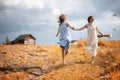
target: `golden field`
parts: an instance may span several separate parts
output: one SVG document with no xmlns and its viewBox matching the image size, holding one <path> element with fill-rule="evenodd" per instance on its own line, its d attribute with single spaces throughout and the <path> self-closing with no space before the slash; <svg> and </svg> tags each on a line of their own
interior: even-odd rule
<svg viewBox="0 0 120 80">
<path fill-rule="evenodd" d="M 64 65 L 62 64 L 61 51 L 59 45 L 46 45 L 48 46 L 42 45 L 0 45 L 0 80 L 120 80 L 120 41 L 107 41 L 99 40 L 99 44 L 98 53 L 95 59 L 95 63 L 93 64 L 90 63 L 91 57 L 87 51 L 86 50 L 86 42 L 85 40 L 81 40 L 74 43 L 71 43 L 71 45 L 70 50 L 68 54 L 65 58 L 66 62 Z"/>
</svg>

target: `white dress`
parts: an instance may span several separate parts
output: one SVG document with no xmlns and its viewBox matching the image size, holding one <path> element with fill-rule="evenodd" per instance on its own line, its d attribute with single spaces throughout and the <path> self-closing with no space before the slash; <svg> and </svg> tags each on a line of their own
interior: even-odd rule
<svg viewBox="0 0 120 80">
<path fill-rule="evenodd" d="M 94 57 L 96 56 L 97 52 L 98 44 L 98 40 L 96 28 L 97 26 L 94 24 L 90 25 L 92 24 L 86 24 L 87 28 L 87 49 L 90 54 Z"/>
</svg>

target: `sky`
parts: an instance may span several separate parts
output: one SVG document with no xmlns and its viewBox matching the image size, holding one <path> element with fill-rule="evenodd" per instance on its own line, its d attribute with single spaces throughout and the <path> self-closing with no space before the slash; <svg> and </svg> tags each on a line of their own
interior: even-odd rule
<svg viewBox="0 0 120 80">
<path fill-rule="evenodd" d="M 66 14 L 67 19 L 66 22 L 68 22 L 70 25 L 75 27 L 76 28 L 82 27 L 83 26 L 87 23 L 87 19 L 90 15 L 94 16 L 95 20 L 94 22 L 98 27 L 100 31 L 104 34 L 108 34 L 111 33 L 113 37 L 112 40 L 120 40 L 120 0 L 0 0 L 0 43 L 2 43 L 6 41 L 6 37 L 8 37 L 11 41 L 13 40 L 20 35 L 25 34 L 32 34 L 36 39 L 36 44 L 40 44 L 44 45 L 49 44 L 57 44 L 59 37 L 55 37 L 58 27 L 58 22 L 57 22 L 59 15 L 63 13 Z M 72 40 L 76 40 L 85 39 L 87 35 L 87 34 L 86 30 L 80 31 L 74 31 L 70 29 L 69 30 L 72 36 Z M 110 39 L 104 38 L 101 39 L 105 39 L 109 40 Z"/>
</svg>

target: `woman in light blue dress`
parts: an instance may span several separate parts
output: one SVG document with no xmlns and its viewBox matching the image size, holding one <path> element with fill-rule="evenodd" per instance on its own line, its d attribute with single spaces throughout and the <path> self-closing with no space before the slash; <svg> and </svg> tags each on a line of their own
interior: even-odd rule
<svg viewBox="0 0 120 80">
<path fill-rule="evenodd" d="M 63 64 L 64 64 L 64 58 L 67 54 L 68 53 L 69 47 L 70 46 L 70 42 L 71 42 L 71 36 L 68 30 L 68 27 L 74 30 L 74 27 L 72 27 L 67 22 L 65 22 L 66 21 L 66 16 L 64 15 L 63 14 L 59 16 L 59 21 L 58 22 L 59 22 L 59 27 L 58 27 L 58 30 L 56 35 L 56 38 L 59 35 L 60 46 L 62 50 L 62 59 L 63 59 Z M 59 34 L 60 34 L 60 35 Z"/>
</svg>

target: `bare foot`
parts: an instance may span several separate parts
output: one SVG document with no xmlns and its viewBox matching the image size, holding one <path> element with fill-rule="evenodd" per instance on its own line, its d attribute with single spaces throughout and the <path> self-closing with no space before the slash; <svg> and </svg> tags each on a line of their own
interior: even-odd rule
<svg viewBox="0 0 120 80">
<path fill-rule="evenodd" d="M 94 64 L 94 61 L 91 61 L 91 64 Z"/>
</svg>

